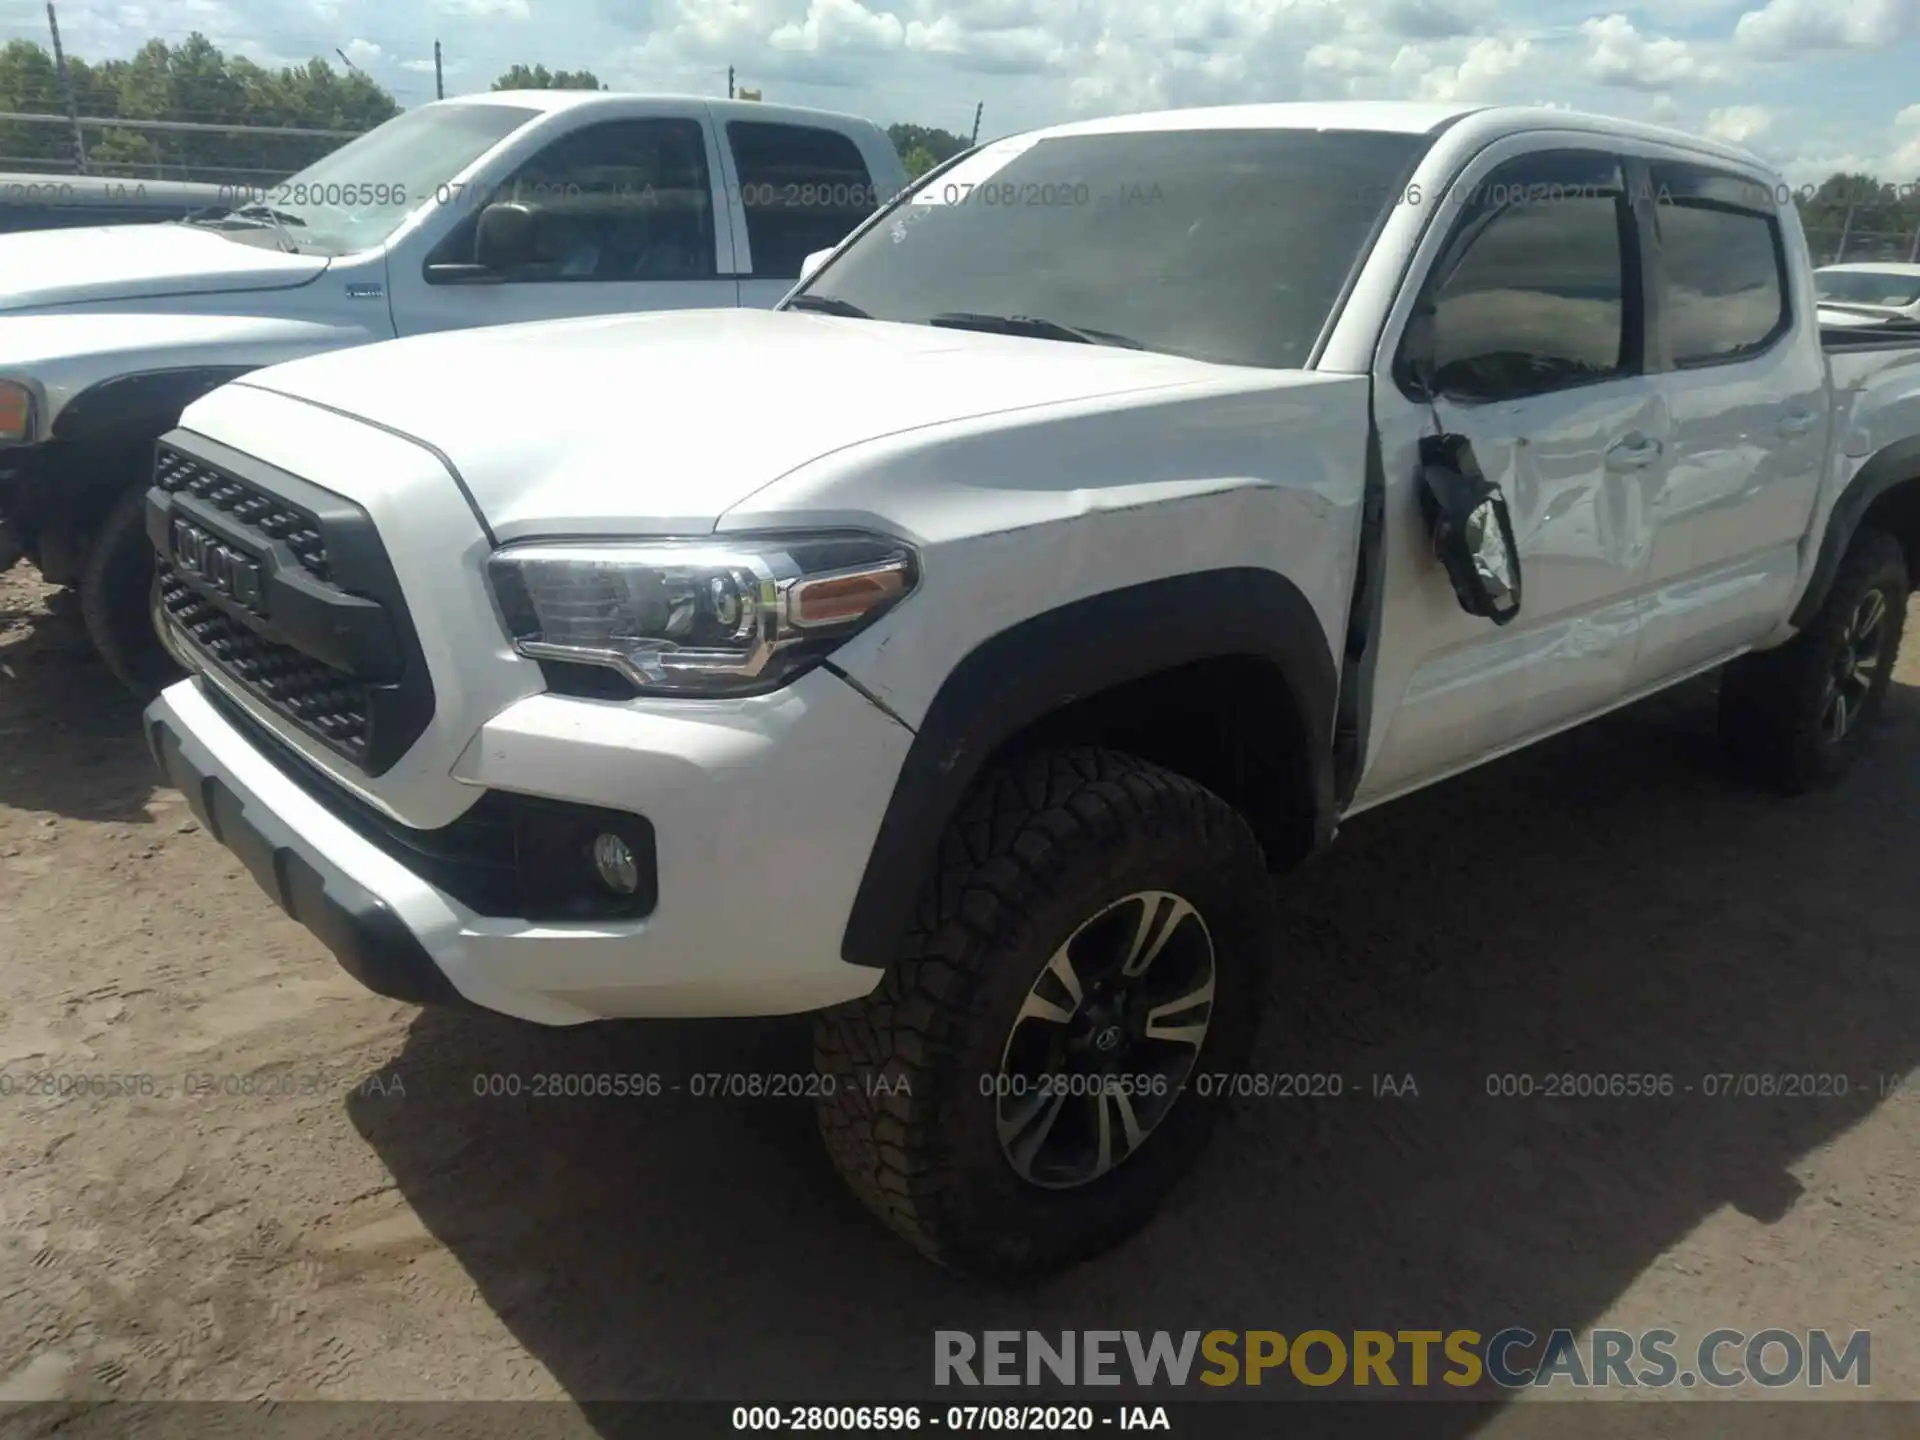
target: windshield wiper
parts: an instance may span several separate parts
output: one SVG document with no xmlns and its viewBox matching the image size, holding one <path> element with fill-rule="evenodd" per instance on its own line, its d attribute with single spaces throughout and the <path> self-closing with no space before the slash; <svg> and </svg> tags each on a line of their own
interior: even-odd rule
<svg viewBox="0 0 1920 1440">
<path fill-rule="evenodd" d="M 783 308 L 790 310 L 804 310 L 857 319 L 872 319 L 871 314 L 847 301 L 834 297 L 809 293 L 804 293 L 790 299 Z"/>
<path fill-rule="evenodd" d="M 966 329 L 1011 335 L 1100 345 L 1139 350 L 1147 348 L 1140 342 L 1111 332 L 1066 324 L 1043 318 L 1020 315 L 1005 316 L 970 312 L 945 312 L 931 317 L 926 323 L 935 327 Z"/>
</svg>

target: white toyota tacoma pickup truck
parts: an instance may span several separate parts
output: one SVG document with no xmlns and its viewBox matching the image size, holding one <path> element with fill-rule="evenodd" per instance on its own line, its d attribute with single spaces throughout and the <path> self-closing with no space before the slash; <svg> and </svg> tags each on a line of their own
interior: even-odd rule
<svg viewBox="0 0 1920 1440">
<path fill-rule="evenodd" d="M 828 112 L 690 97 L 592 92 L 493 92 L 424 105 L 394 118 L 284 181 L 257 187 L 203 187 L 225 202 L 184 223 L 0 235 L 0 570 L 27 556 L 51 583 L 76 585 L 91 641 L 113 671 L 145 699 L 179 674 L 149 622 L 153 559 L 144 531 L 143 504 L 156 438 L 176 424 L 185 405 L 223 382 L 268 364 L 400 336 L 583 314 L 775 304 L 792 286 L 806 254 L 837 242 L 907 183 L 889 137 L 870 121 Z"/>
<path fill-rule="evenodd" d="M 1663 130 L 1556 111 L 1357 104 L 1205 109 L 1070 125 L 993 143 L 957 159 L 840 244 L 777 309 L 574 320 L 380 345 L 263 370 L 199 399 L 162 443 L 148 511 L 168 635 L 193 671 L 146 712 L 163 770 L 274 897 L 377 993 L 563 1025 L 605 1017 L 817 1013 L 817 1109 L 833 1160 L 870 1207 L 930 1257 L 991 1276 L 1028 1276 L 1098 1251 L 1141 1223 L 1194 1156 L 1251 1045 L 1263 998 L 1291 984 L 1269 873 L 1300 865 L 1349 816 L 1718 666 L 1725 738 L 1756 775 L 1789 792 L 1832 780 L 1860 749 L 1885 696 L 1920 547 L 1920 345 L 1859 330 L 1822 341 L 1806 243 L 1780 180 L 1743 152 Z"/>
</svg>

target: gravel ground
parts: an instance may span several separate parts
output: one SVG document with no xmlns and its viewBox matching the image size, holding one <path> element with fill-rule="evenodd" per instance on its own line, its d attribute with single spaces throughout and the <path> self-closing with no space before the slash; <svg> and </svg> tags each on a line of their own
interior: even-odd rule
<svg viewBox="0 0 1920 1440">
<path fill-rule="evenodd" d="M 68 606 L 22 567 L 0 578 L 0 1083 L 0 1339 L 0 1398 L 927 1398 L 935 1328 L 1498 1328 L 1502 1325 L 1873 1330 L 1873 1395 L 1920 1400 L 1920 910 L 1914 902 L 1920 790 L 1920 664 L 1911 645 L 1874 765 L 1839 793 L 1786 803 L 1750 792 L 1724 774 L 1711 739 L 1711 696 L 1694 691 L 1641 707 L 1353 822 L 1332 852 L 1285 887 L 1299 940 L 1280 976 L 1260 1069 L 1343 1073 L 1350 1093 L 1338 1101 L 1245 1100 L 1194 1180 L 1148 1232 L 1110 1258 L 1015 1299 L 932 1270 L 844 1199 L 818 1151 L 803 1102 L 483 1099 L 473 1089 L 484 1073 L 789 1070 L 805 1065 L 805 1026 L 793 1022 L 613 1025 L 566 1032 L 415 1010 L 360 991 L 155 781 L 131 705 L 89 657 Z M 1664 1072 L 1697 1090 L 1664 1100 L 1491 1099 L 1489 1073 Z M 1722 1072 L 1840 1074 L 1850 1093 L 1812 1098 L 1706 1098 L 1699 1077 Z M 44 1075 L 151 1077 L 151 1094 L 51 1097 L 21 1092 Z M 1373 1098 L 1372 1075 L 1411 1076 L 1419 1094 Z"/>
</svg>

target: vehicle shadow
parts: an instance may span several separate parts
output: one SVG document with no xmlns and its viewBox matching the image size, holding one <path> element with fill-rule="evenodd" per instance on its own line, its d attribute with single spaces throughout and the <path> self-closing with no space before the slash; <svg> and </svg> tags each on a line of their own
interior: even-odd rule
<svg viewBox="0 0 1920 1440">
<path fill-rule="evenodd" d="M 108 673 L 88 642 L 73 592 L 42 586 L 23 564 L 0 577 L 0 807 L 51 813 L 75 819 L 144 823 L 151 820 L 144 807 L 162 782 L 140 732 L 141 705 Z"/>
<path fill-rule="evenodd" d="M 653 1072 L 674 1083 L 702 1070 L 790 1073 L 806 1067 L 806 1028 L 794 1022 L 611 1025 L 557 1032 L 453 1013 L 422 1013 L 395 1063 L 406 1102 L 355 1095 L 349 1112 L 423 1222 L 452 1251 L 520 1343 L 580 1402 L 643 1398 L 928 1400 L 936 1329 L 1472 1329 L 1582 1327 L 1711 1213 L 1729 1205 L 1764 1222 L 1804 1202 L 1795 1163 L 1882 1102 L 1874 1082 L 1920 1065 L 1920 916 L 1911 905 L 1911 817 L 1920 811 L 1920 690 L 1897 687 L 1872 771 L 1840 792 L 1787 802 L 1751 791 L 1723 772 L 1712 736 L 1711 689 L 1695 687 L 1595 724 L 1350 823 L 1338 846 L 1283 888 L 1291 929 L 1255 1071 L 1341 1075 L 1340 1099 L 1244 1099 L 1191 1183 L 1144 1233 L 1117 1252 L 1024 1294 L 1006 1294 L 935 1269 L 880 1230 L 839 1189 L 815 1143 L 804 1101 L 481 1099 L 474 1076 Z M 1491 1097 L 1488 1077 L 1567 1072 L 1672 1075 L 1671 1098 L 1602 1100 Z M 1845 1074 L 1851 1092 L 1824 1098 L 1708 1098 L 1707 1074 L 1786 1071 Z M 1424 1409 L 1421 1433 L 1466 1435 L 1485 1418 L 1472 1406 Z M 1268 1398 L 1332 1395 L 1269 1377 Z M 1376 1074 L 1419 1092 L 1377 1098 Z M 1010 1392 L 944 1393 L 944 1398 L 1006 1400 Z"/>
</svg>

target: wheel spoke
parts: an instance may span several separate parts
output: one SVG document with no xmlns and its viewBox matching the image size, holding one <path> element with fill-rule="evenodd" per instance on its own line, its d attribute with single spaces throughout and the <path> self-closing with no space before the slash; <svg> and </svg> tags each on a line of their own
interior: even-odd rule
<svg viewBox="0 0 1920 1440">
<path fill-rule="evenodd" d="M 1877 630 L 1888 612 L 1885 598 L 1879 590 L 1872 590 L 1861 600 L 1849 629 L 1849 640 L 1856 646 L 1870 639 L 1877 640 Z"/>
<path fill-rule="evenodd" d="M 1836 741 L 1844 738 L 1851 720 L 1850 705 L 1845 688 L 1837 685 L 1834 689 L 1830 712 L 1831 718 L 1828 728 L 1829 738 Z"/>
<path fill-rule="evenodd" d="M 1095 1174 L 1104 1173 L 1136 1148 L 1145 1136 L 1129 1096 L 1117 1090 L 1103 1091 L 1094 1099 L 1098 1109 L 1098 1148 Z M 1120 1123 L 1124 1146 L 1117 1157 L 1114 1152 L 1114 1121 L 1117 1116 Z"/>
<path fill-rule="evenodd" d="M 1055 1024 L 1065 1024 L 1084 1000 L 1084 990 L 1069 953 L 1070 942 L 1061 946 L 1050 959 L 1023 1004 L 1016 1018 L 1016 1024 L 1027 1019 L 1038 1019 Z M 1067 996 L 1070 1004 L 1063 1006 L 1042 996 L 1040 986 L 1050 974 Z"/>
<path fill-rule="evenodd" d="M 1034 1160 L 1045 1144 L 1069 1096 L 1063 1087 L 1056 1091 L 1022 1097 L 1019 1114 L 1001 1122 L 1000 1129 L 1007 1155 L 1022 1174 L 1030 1174 Z"/>
<path fill-rule="evenodd" d="M 1140 916 L 1121 973 L 1128 978 L 1137 977 L 1146 971 L 1158 957 L 1170 939 L 1195 911 L 1193 906 L 1178 896 L 1161 892 L 1150 892 L 1141 897 Z"/>
<path fill-rule="evenodd" d="M 1210 1011 L 1188 1019 L 1186 1023 L 1173 1023 L 1176 1017 L 1187 1016 L 1204 1006 L 1209 1008 L 1214 997 L 1215 985 L 1212 968 L 1209 964 L 1204 980 L 1188 993 L 1153 1007 L 1148 1012 L 1143 1031 L 1145 1038 L 1191 1045 L 1197 1048 L 1205 1038 L 1210 1020 Z"/>
</svg>

